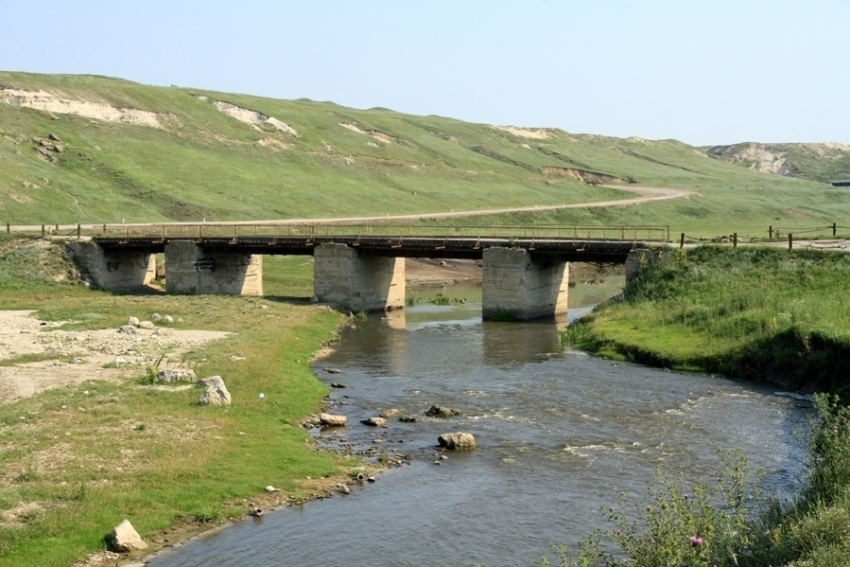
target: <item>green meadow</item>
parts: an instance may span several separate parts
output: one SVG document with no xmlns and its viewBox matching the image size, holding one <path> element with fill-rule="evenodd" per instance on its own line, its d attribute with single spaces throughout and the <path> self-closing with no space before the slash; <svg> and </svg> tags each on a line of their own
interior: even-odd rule
<svg viewBox="0 0 850 567">
<path fill-rule="evenodd" d="M 435 116 L 412 116 L 381 108 L 362 110 L 309 100 L 289 101 L 179 87 L 154 87 L 106 77 L 0 73 L 0 85 L 9 89 L 46 92 L 58 98 L 154 113 L 160 127 L 151 127 L 38 110 L 0 103 L 0 220 L 14 224 L 48 224 L 285 219 L 428 213 L 569 204 L 633 197 L 616 186 L 672 187 L 697 191 L 693 197 L 650 205 L 570 210 L 540 214 L 508 214 L 486 222 L 517 224 L 624 225 L 663 224 L 698 237 L 739 232 L 743 238 L 764 238 L 770 225 L 794 228 L 838 223 L 850 213 L 846 192 L 823 183 L 761 173 L 708 156 L 703 150 L 674 140 L 620 139 L 548 129 L 511 129 Z M 279 129 L 271 120 L 251 125 L 222 112 L 215 103 L 231 104 L 286 124 L 291 130 Z M 37 152 L 50 133 L 61 140 L 62 151 Z M 483 221 L 472 217 L 455 222 L 477 224 Z"/>
</svg>

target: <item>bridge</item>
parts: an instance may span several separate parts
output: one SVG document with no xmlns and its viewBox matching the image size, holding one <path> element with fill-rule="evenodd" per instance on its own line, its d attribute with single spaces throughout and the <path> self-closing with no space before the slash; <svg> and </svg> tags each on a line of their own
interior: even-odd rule
<svg viewBox="0 0 850 567">
<path fill-rule="evenodd" d="M 327 225 L 319 226 L 171 224 L 147 227 L 104 225 L 87 239 L 80 238 L 68 245 L 81 269 L 96 286 L 115 291 L 128 291 L 149 284 L 155 276 L 155 254 L 165 254 L 166 293 L 185 294 L 223 294 L 262 295 L 262 256 L 267 255 L 310 255 L 314 257 L 314 299 L 355 312 L 390 310 L 405 306 L 404 258 L 444 258 L 481 260 L 483 271 L 483 317 L 487 319 L 507 315 L 517 319 L 532 319 L 566 313 L 569 278 L 568 262 L 627 264 L 627 274 L 636 270 L 640 250 L 669 241 L 669 227 L 585 227 L 539 226 L 531 227 Z"/>
</svg>

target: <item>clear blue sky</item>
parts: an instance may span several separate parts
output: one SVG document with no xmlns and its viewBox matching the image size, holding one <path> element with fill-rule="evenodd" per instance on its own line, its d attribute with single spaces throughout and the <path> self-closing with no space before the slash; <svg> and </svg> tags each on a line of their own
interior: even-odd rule
<svg viewBox="0 0 850 567">
<path fill-rule="evenodd" d="M 243 0 L 239 2 L 194 1 L 0 0 L 0 70 L 113 76 L 153 85 L 175 85 L 290 99 L 306 97 L 358 108 L 381 106 L 412 114 L 434 114 L 475 122 L 532 127 L 558 127 L 570 132 L 656 139 L 673 138 L 695 145 L 722 144 L 745 141 L 780 142 L 850 141 L 850 0 L 587 0 L 447 1 L 369 0 L 331 1 Z"/>
</svg>

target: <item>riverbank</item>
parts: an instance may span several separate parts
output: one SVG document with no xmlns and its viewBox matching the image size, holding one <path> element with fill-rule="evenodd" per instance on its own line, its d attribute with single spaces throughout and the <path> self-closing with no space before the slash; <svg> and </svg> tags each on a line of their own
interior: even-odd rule
<svg viewBox="0 0 850 567">
<path fill-rule="evenodd" d="M 745 509 L 715 508 L 710 498 L 698 504 L 684 499 L 674 480 L 666 479 L 649 500 L 648 512 L 637 514 L 649 528 L 644 534 L 620 510 L 611 514 L 621 529 L 606 534 L 637 565 L 704 565 L 733 563 L 745 566 L 786 565 L 844 567 L 850 554 L 850 412 L 847 406 L 850 389 L 850 312 L 847 308 L 846 283 L 850 277 L 850 256 L 841 253 L 705 247 L 687 251 L 666 251 L 656 263 L 646 266 L 618 300 L 610 302 L 562 332 L 562 343 L 607 357 L 680 370 L 714 373 L 766 382 L 809 392 L 828 392 L 838 396 L 831 398 L 819 393 L 815 400 L 818 413 L 808 436 L 807 477 L 802 494 L 788 505 L 770 501 L 760 506 L 761 516 L 751 519 Z M 735 518 L 734 538 L 723 536 L 723 520 L 730 511 Z M 594 565 L 600 549 L 591 545 L 584 550 L 588 565 Z M 727 486 L 736 486 L 737 465 L 726 470 Z M 677 529 L 685 524 L 690 532 L 690 550 Z"/>
<path fill-rule="evenodd" d="M 850 362 L 850 307 L 846 295 L 846 283 L 850 277 L 850 255 L 838 252 L 741 248 L 733 249 L 707 246 L 685 251 L 664 251 L 659 262 L 647 267 L 625 291 L 621 301 L 610 302 L 562 333 L 564 343 L 607 356 L 673 369 L 713 373 L 771 383 L 808 392 L 848 393 L 850 378 L 845 370 Z"/>
<path fill-rule="evenodd" d="M 279 258 L 266 263 L 267 297 L 175 297 L 163 295 L 121 296 L 90 290 L 73 281 L 73 267 L 63 261 L 61 248 L 31 241 L 0 244 L 0 310 L 18 310 L 13 319 L 19 326 L 0 337 L 0 373 L 7 387 L 0 409 L 0 563 L 6 566 L 28 565 L 116 564 L 119 560 L 97 551 L 105 549 L 104 536 L 126 517 L 153 549 L 164 547 L 228 521 L 245 517 L 250 508 L 290 505 L 328 494 L 337 483 L 351 481 L 362 462 L 315 448 L 300 421 L 318 409 L 328 390 L 309 371 L 308 363 L 315 352 L 335 339 L 335 330 L 347 320 L 342 314 L 310 303 L 310 265 L 301 258 Z M 198 377 L 221 375 L 232 396 L 232 406 L 206 407 L 198 405 L 198 389 L 149 384 L 151 371 L 164 368 L 193 369 Z M 152 322 L 153 328 L 136 327 L 135 334 L 118 332 L 132 317 Z M 29 381 L 36 386 L 18 389 Z"/>
</svg>

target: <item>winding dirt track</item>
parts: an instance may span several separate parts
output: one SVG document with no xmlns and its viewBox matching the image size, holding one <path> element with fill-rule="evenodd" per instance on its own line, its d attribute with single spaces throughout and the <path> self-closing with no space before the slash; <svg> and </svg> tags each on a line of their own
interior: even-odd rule
<svg viewBox="0 0 850 567">
<path fill-rule="evenodd" d="M 640 196 L 634 198 L 559 205 L 522 207 L 464 211 L 456 211 L 377 216 L 262 220 L 242 221 L 215 221 L 215 225 L 301 225 L 347 223 L 402 220 L 417 220 L 429 218 L 444 218 L 482 216 L 515 212 L 532 212 L 552 210 L 622 206 L 642 204 L 648 202 L 680 198 L 697 194 L 692 190 L 665 188 L 612 186 L 605 187 L 636 193 Z M 167 222 L 165 223 L 127 223 L 120 226 L 135 227 L 144 227 L 168 225 L 193 226 L 207 224 L 203 222 Z M 41 225 L 11 225 L 10 230 L 21 232 L 41 231 Z M 95 224 L 80 224 L 82 229 L 92 230 L 102 227 L 102 223 Z M 59 230 L 76 230 L 76 224 L 57 225 Z"/>
</svg>

